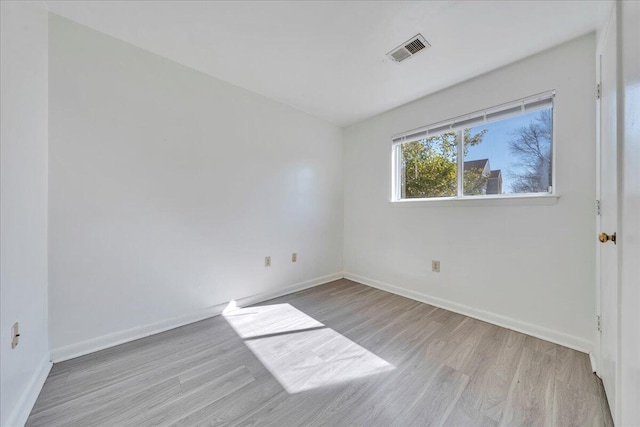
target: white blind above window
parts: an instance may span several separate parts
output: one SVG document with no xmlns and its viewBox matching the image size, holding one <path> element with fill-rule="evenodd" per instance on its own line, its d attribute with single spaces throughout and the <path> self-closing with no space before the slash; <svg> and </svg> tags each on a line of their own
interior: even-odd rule
<svg viewBox="0 0 640 427">
<path fill-rule="evenodd" d="M 549 91 L 497 106 L 436 123 L 399 134 L 393 136 L 393 144 L 414 141 L 437 135 L 443 133 L 476 126 L 494 121 L 500 120 L 522 114 L 550 108 L 553 106 L 553 99 L 555 95 L 555 91 Z"/>
</svg>

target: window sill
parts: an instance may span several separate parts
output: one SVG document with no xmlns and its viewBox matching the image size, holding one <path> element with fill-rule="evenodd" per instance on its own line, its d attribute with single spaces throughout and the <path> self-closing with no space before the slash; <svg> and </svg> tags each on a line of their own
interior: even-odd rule
<svg viewBox="0 0 640 427">
<path fill-rule="evenodd" d="M 454 206 L 461 207 L 490 206 L 524 206 L 547 205 L 555 205 L 560 197 L 556 195 L 543 194 L 543 195 L 511 196 L 499 196 L 495 197 L 485 196 L 481 197 L 449 198 L 419 199 L 394 201 L 389 202 L 392 207 L 411 208 L 440 207 L 450 207 Z"/>
</svg>

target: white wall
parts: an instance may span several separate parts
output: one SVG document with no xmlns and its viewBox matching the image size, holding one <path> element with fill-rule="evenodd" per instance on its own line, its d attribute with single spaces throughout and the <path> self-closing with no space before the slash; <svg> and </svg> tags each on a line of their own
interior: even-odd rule
<svg viewBox="0 0 640 427">
<path fill-rule="evenodd" d="M 595 98 L 595 36 L 591 34 L 354 125 L 345 130 L 345 222 L 344 263 L 347 277 L 391 290 L 587 351 L 593 349 L 595 301 L 595 210 Z M 397 133 L 551 89 L 556 89 L 556 186 L 560 197 L 555 205 L 501 205 L 489 201 L 483 206 L 476 205 L 400 207 L 390 205 L 391 136 Z M 441 273 L 431 273 L 432 259 L 441 260 Z"/>
<path fill-rule="evenodd" d="M 640 96 L 640 29 L 638 25 L 640 21 L 640 2 L 625 1 L 617 3 L 619 21 L 619 33 L 621 62 L 617 65 L 621 73 L 621 102 L 623 109 L 620 114 L 622 121 L 621 144 L 621 192 L 620 227 L 618 231 L 620 238 L 619 252 L 620 256 L 621 294 L 620 321 L 620 367 L 621 371 L 620 410 L 620 425 L 640 425 L 640 347 L 640 263 L 640 182 Z"/>
<path fill-rule="evenodd" d="M 59 360 L 214 314 L 218 304 L 257 294 L 272 294 L 341 277 L 342 261 L 343 196 L 342 191 L 342 131 L 291 108 L 226 83 L 52 14 L 50 18 L 50 217 L 50 321 L 53 361 Z M 264 268 L 264 256 L 272 256 L 272 268 Z M 298 253 L 297 264 L 290 260 L 293 251 Z"/>
<path fill-rule="evenodd" d="M 0 133 L 1 185 L 0 216 L 1 220 L 0 245 L 0 299 L 1 303 L 0 328 L 0 426 L 15 426 L 24 424 L 50 368 L 47 320 L 47 52 L 47 12 L 38 6 L 27 2 L 18 3 L 2 1 L 0 5 L 1 28 L 0 87 L 1 98 Z M 14 322 L 19 322 L 21 335 L 19 345 L 11 350 L 11 329 Z"/>
</svg>

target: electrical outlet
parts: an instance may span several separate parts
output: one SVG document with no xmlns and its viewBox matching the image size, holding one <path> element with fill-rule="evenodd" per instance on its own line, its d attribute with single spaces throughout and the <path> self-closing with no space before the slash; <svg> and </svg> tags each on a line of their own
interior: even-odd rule
<svg viewBox="0 0 640 427">
<path fill-rule="evenodd" d="M 295 263 L 296 261 L 297 263 L 297 253 L 292 253 L 291 261 Z"/>
<path fill-rule="evenodd" d="M 435 272 L 440 272 L 440 261 L 436 260 L 432 260 L 432 271 Z"/>
<path fill-rule="evenodd" d="M 15 349 L 19 343 L 19 339 L 20 335 L 19 330 L 19 324 L 17 321 L 12 327 L 12 338 L 11 349 Z"/>
<path fill-rule="evenodd" d="M 265 258 L 265 267 L 270 267 L 271 265 L 271 258 L 272 257 L 268 256 L 266 257 Z"/>
</svg>

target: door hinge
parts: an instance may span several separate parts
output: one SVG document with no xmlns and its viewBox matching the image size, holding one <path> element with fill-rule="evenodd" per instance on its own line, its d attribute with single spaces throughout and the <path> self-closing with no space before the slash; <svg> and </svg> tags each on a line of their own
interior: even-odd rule
<svg viewBox="0 0 640 427">
<path fill-rule="evenodd" d="M 596 200 L 596 215 L 600 216 L 601 214 L 601 202 L 600 200 Z"/>
<path fill-rule="evenodd" d="M 601 85 L 602 84 L 598 83 L 596 85 L 596 99 L 600 99 L 601 98 L 601 94 L 602 88 L 601 90 Z"/>
<path fill-rule="evenodd" d="M 598 332 L 602 332 L 602 322 L 601 317 L 602 316 L 598 315 L 596 317 L 596 324 Z"/>
</svg>

